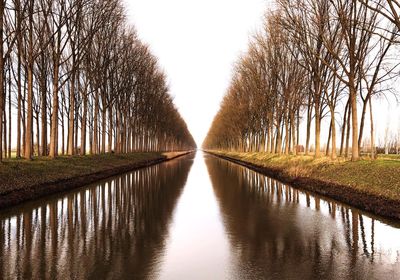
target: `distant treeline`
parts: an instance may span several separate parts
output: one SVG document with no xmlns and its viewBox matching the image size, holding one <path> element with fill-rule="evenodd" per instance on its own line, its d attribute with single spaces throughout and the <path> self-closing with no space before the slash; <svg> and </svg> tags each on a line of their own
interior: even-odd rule
<svg viewBox="0 0 400 280">
<path fill-rule="evenodd" d="M 149 48 L 138 39 L 134 28 L 127 25 L 121 0 L 0 0 L 0 86 L 0 138 L 0 159 L 12 156 L 12 148 L 16 147 L 16 156 L 29 159 L 34 155 L 56 157 L 59 153 L 71 155 L 88 153 L 93 154 L 109 152 L 125 153 L 135 151 L 157 151 L 191 149 L 196 145 L 184 122 L 174 105 L 167 86 L 165 74 L 161 71 L 156 58 L 150 53 Z"/>
<path fill-rule="evenodd" d="M 350 156 L 354 161 L 359 158 L 362 144 L 367 142 L 372 158 L 376 155 L 373 107 L 373 101 L 393 92 L 392 87 L 395 79 L 399 77 L 400 10 L 399 1 L 381 0 L 277 0 L 274 11 L 267 12 L 262 31 L 255 35 L 249 46 L 248 53 L 241 57 L 236 66 L 233 79 L 219 111 L 203 144 L 204 148 L 246 151 L 263 151 L 280 154 L 295 154 L 304 149 L 305 155 L 310 152 L 310 138 L 315 138 L 314 149 L 316 158 L 321 155 L 321 122 L 324 117 L 329 117 L 329 133 L 325 139 L 325 153 L 335 159 L 338 153 L 342 156 Z M 370 125 L 368 142 L 366 141 L 366 121 L 368 117 Z M 299 144 L 300 133 L 306 135 L 305 143 Z M 300 132 L 302 123 L 304 121 L 304 132 Z M 313 121 L 316 131 L 311 131 Z"/>
</svg>

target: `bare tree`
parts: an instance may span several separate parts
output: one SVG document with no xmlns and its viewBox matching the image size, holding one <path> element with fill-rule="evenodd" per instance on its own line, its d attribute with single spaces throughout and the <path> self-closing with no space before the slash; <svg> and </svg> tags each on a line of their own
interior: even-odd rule
<svg viewBox="0 0 400 280">
<path fill-rule="evenodd" d="M 340 155 L 348 156 L 350 145 L 352 161 L 359 159 L 367 109 L 369 105 L 370 117 L 371 149 L 374 157 L 374 125 L 372 111 L 372 97 L 381 97 L 390 89 L 387 85 L 397 72 L 399 63 L 394 47 L 399 28 L 387 27 L 382 12 L 389 11 L 384 1 L 304 0 L 279 0 L 276 11 L 267 13 L 263 30 L 250 45 L 248 53 L 238 60 L 230 87 L 212 124 L 203 146 L 208 149 L 221 149 L 245 151 L 267 151 L 271 153 L 297 153 L 293 146 L 299 144 L 299 123 L 305 113 L 306 125 L 306 154 L 308 153 L 311 134 L 311 119 L 315 120 L 315 157 L 320 155 L 321 122 L 325 116 L 330 115 L 326 154 L 330 154 L 332 159 L 336 159 L 337 115 L 342 117 Z M 360 99 L 362 103 L 361 121 L 359 125 L 358 103 Z M 345 101 L 342 112 L 341 100 Z"/>
<path fill-rule="evenodd" d="M 11 155 L 11 146 L 16 144 L 18 158 L 22 155 L 29 160 L 34 155 L 56 157 L 60 151 L 69 155 L 86 154 L 86 149 L 89 145 L 91 153 L 113 152 L 113 147 L 120 152 L 192 149 L 196 145 L 183 120 L 174 106 L 167 86 L 165 75 L 160 69 L 157 60 L 137 37 L 133 27 L 127 25 L 121 0 L 88 0 L 14 0 L 0 3 L 1 25 L 0 93 L 0 158 Z M 12 143 L 11 131 L 13 131 L 11 118 L 15 110 L 17 117 L 17 135 L 16 143 Z M 50 129 L 50 142 L 48 142 L 48 133 Z M 15 96 L 11 95 L 16 88 Z"/>
</svg>

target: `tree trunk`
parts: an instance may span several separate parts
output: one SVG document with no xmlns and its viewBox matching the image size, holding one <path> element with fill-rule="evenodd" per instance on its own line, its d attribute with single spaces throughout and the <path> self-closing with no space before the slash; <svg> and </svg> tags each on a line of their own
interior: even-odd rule
<svg viewBox="0 0 400 280">
<path fill-rule="evenodd" d="M 358 142 L 358 146 L 359 150 L 361 150 L 363 134 L 365 119 L 366 111 L 368 103 L 370 97 L 369 93 L 363 103 L 361 118 L 360 123 L 359 133 Z"/>
<path fill-rule="evenodd" d="M 58 91 L 59 69 L 59 63 L 57 59 L 54 63 L 53 84 L 53 98 L 51 122 L 50 150 L 49 154 L 51 158 L 55 158 L 58 154 L 58 112 L 59 106 L 58 95 Z"/>
<path fill-rule="evenodd" d="M 61 115 L 61 136 L 62 140 L 61 145 L 61 151 L 62 155 L 65 155 L 65 129 L 64 114 L 64 110 L 62 106 Z"/>
<path fill-rule="evenodd" d="M 10 72 L 9 83 L 9 89 L 8 112 L 8 133 L 8 158 L 11 158 L 11 145 L 12 141 L 11 137 L 12 129 L 11 130 L 12 122 L 11 105 L 11 97 L 12 89 L 11 78 L 11 74 Z M 10 70 L 11 72 L 11 69 Z"/>
<path fill-rule="evenodd" d="M 335 116 L 333 108 L 332 110 L 331 116 L 331 120 L 332 142 L 332 146 L 331 159 L 334 160 L 337 158 L 336 147 L 336 129 Z"/>
<path fill-rule="evenodd" d="M 4 0 L 0 0 L 0 118 L 2 118 L 3 114 L 4 84 L 4 78 L 5 74 L 4 69 L 4 34 L 3 29 L 4 23 L 3 25 L 4 14 L 5 4 Z M 3 124 L 1 120 L 0 121 L 0 162 L 2 162 L 3 158 L 3 149 L 2 142 L 3 128 Z"/>
<path fill-rule="evenodd" d="M 376 159 L 375 146 L 375 142 L 374 144 L 375 139 L 374 134 L 374 122 L 373 117 L 372 102 L 371 97 L 369 101 L 370 113 L 370 125 L 371 149 L 371 159 Z"/>
<path fill-rule="evenodd" d="M 296 130 L 297 134 L 296 141 L 296 146 L 299 146 L 300 142 L 300 109 L 297 110 L 297 115 Z M 297 150 L 297 147 L 296 148 Z"/>
<path fill-rule="evenodd" d="M 74 155 L 79 153 L 78 147 L 78 143 L 79 125 L 79 111 L 77 107 L 75 109 L 75 115 L 74 120 L 75 118 L 74 127 L 74 152 L 73 150 Z M 75 103 L 76 105 L 76 102 Z"/>
<path fill-rule="evenodd" d="M 315 103 L 315 158 L 321 157 L 320 156 L 320 139 L 321 123 L 320 110 L 320 106 L 319 97 L 316 97 L 317 101 Z"/>
<path fill-rule="evenodd" d="M 4 142 L 4 156 L 2 157 L 7 158 L 8 156 L 8 144 L 7 140 L 8 130 L 10 130 L 11 130 L 11 127 L 8 129 L 7 124 L 8 121 L 7 116 L 6 103 L 7 105 L 7 92 L 9 91 L 9 87 L 6 81 L 6 76 L 5 74 L 4 86 L 4 90 L 3 109 L 3 122 L 4 120 L 3 126 L 4 132 L 3 130 Z M 10 71 L 9 74 L 10 76 Z"/>
<path fill-rule="evenodd" d="M 74 154 L 74 137 L 75 109 L 75 71 L 72 71 L 71 76 L 71 81 L 69 95 L 69 116 L 68 137 L 68 150 L 67 152 L 69 156 L 75 155 Z M 73 67 L 75 67 L 75 65 L 73 62 Z"/>
<path fill-rule="evenodd" d="M 99 150 L 98 141 L 98 116 L 99 106 L 98 93 L 96 90 L 95 103 L 94 115 L 93 124 L 94 128 L 93 129 L 93 152 L 94 154 L 98 154 Z"/>
<path fill-rule="evenodd" d="M 290 113 L 291 134 L 292 138 L 292 142 L 291 151 L 294 155 L 297 155 L 296 138 L 296 131 L 295 126 L 296 128 L 295 121 L 295 113 L 296 112 L 292 111 Z"/>
<path fill-rule="evenodd" d="M 272 130 L 270 125 L 268 123 L 267 128 L 267 133 L 266 137 L 267 141 L 266 148 L 267 153 L 272 153 L 271 144 L 271 134 Z"/>
<path fill-rule="evenodd" d="M 349 154 L 349 149 L 350 137 L 351 121 L 351 117 L 352 113 L 351 108 L 349 103 L 349 109 L 347 121 L 347 127 L 346 138 L 345 153 L 345 157 L 348 158 Z"/>
<path fill-rule="evenodd" d="M 352 161 L 356 161 L 359 159 L 358 138 L 358 133 L 357 102 L 357 94 L 355 86 L 355 82 L 353 77 L 350 77 L 350 94 L 351 106 L 352 116 L 351 114 L 352 120 L 352 158 L 351 156 Z"/>
<path fill-rule="evenodd" d="M 109 121 L 108 138 L 108 152 L 110 153 L 112 152 L 112 148 L 113 130 L 113 113 L 112 108 L 113 108 L 110 104 L 109 109 Z"/>
<path fill-rule="evenodd" d="M 311 129 L 312 113 L 312 109 L 311 100 L 310 96 L 308 102 L 309 100 L 307 111 L 307 123 L 306 136 L 306 140 L 305 155 L 308 155 L 309 153 L 309 146 L 311 133 Z"/>
<path fill-rule="evenodd" d="M 46 77 L 45 73 L 42 72 L 41 79 L 41 147 L 42 147 L 41 151 L 41 155 L 43 156 L 47 156 L 47 86 Z M 44 64 L 42 67 L 44 68 Z"/>
<path fill-rule="evenodd" d="M 36 116 L 36 143 L 37 141 L 36 147 L 37 151 L 35 152 L 37 152 L 37 156 L 40 156 L 40 133 L 39 116 L 39 111 L 37 111 Z"/>
<path fill-rule="evenodd" d="M 117 153 L 121 152 L 119 151 L 120 133 L 120 115 L 117 111 L 116 114 L 115 132 L 114 149 L 116 153 Z"/>
<path fill-rule="evenodd" d="M 81 126 L 81 152 L 80 150 L 81 155 L 85 155 L 86 153 L 86 136 L 87 118 L 87 107 L 88 105 L 87 94 L 85 91 L 83 94 L 83 108 Z"/>
<path fill-rule="evenodd" d="M 102 132 L 101 143 L 101 153 L 103 153 L 104 154 L 106 150 L 105 148 L 106 146 L 106 129 L 107 125 L 106 120 L 107 120 L 106 115 L 107 115 L 107 111 L 105 107 L 103 107 L 102 112 L 102 129 L 101 134 Z"/>
<path fill-rule="evenodd" d="M 19 36 L 18 35 L 18 40 L 17 44 L 18 48 L 18 52 L 17 73 L 17 140 L 16 138 L 17 144 L 16 158 L 21 158 L 21 126 L 22 118 L 21 120 L 22 110 L 22 91 L 21 70 L 21 44 Z"/>
<path fill-rule="evenodd" d="M 347 117 L 349 109 L 349 102 L 347 102 L 345 108 L 342 128 L 341 135 L 340 153 L 340 156 L 344 155 L 343 154 L 344 144 L 346 129 L 347 121 Z"/>
<path fill-rule="evenodd" d="M 329 128 L 328 136 L 327 140 L 327 144 L 325 154 L 327 156 L 329 155 L 330 145 L 332 130 L 332 120 L 331 120 Z"/>
<path fill-rule="evenodd" d="M 282 138 L 281 134 L 280 123 L 278 123 L 277 128 L 276 144 L 275 149 L 275 154 L 276 152 L 279 156 L 282 152 Z"/>
<path fill-rule="evenodd" d="M 290 137 L 289 121 L 289 117 L 287 115 L 285 118 L 285 155 L 289 155 Z M 287 112 L 286 115 L 288 114 Z"/>
<path fill-rule="evenodd" d="M 28 92 L 27 107 L 28 105 L 27 112 L 26 130 L 25 135 L 25 148 L 24 157 L 27 159 L 32 159 L 32 145 L 33 123 L 33 59 L 32 55 L 33 49 L 33 40 L 32 35 L 31 33 L 34 31 L 30 31 L 30 41 L 31 40 L 29 53 L 28 70 Z"/>
<path fill-rule="evenodd" d="M 3 157 L 6 158 L 7 158 L 7 119 L 5 107 L 5 104 L 6 102 L 4 97 L 3 104 L 4 104 L 3 111 L 3 116 L 1 116 L 1 122 L 3 122 L 3 139 L 0 139 L 0 141 L 3 141 L 3 150 L 5 151 L 0 151 L 3 153 Z M 5 87 L 4 93 L 8 92 L 7 91 L 7 89 Z M 7 95 L 5 94 L 4 94 L 5 96 Z"/>
<path fill-rule="evenodd" d="M 23 155 L 25 154 L 26 144 L 25 140 L 26 130 L 26 109 L 25 111 L 26 106 L 26 102 L 27 86 L 27 79 L 25 79 L 24 84 L 24 88 L 22 108 L 22 129 L 23 127 L 22 136 L 22 140 L 21 138 L 22 144 L 22 153 Z M 27 73 L 27 69 L 25 66 L 25 73 Z"/>
</svg>

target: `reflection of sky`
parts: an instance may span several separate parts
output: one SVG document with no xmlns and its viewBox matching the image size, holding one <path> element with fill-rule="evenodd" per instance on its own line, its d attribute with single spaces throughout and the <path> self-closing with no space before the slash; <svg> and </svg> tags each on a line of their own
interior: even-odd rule
<svg viewBox="0 0 400 280">
<path fill-rule="evenodd" d="M 173 222 L 170 231 L 170 237 L 167 243 L 165 258 L 160 271 L 160 279 L 226 279 L 225 271 L 220 267 L 229 267 L 229 249 L 219 211 L 219 207 L 214 195 L 210 180 L 207 174 L 207 170 L 201 154 L 199 152 L 189 174 L 184 191 L 177 205 Z"/>
</svg>

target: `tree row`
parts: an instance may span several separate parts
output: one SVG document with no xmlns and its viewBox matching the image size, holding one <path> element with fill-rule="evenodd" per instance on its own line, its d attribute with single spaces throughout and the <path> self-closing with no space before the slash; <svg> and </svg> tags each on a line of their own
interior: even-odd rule
<svg viewBox="0 0 400 280">
<path fill-rule="evenodd" d="M 148 47 L 139 40 L 133 27 L 127 24 L 122 3 L 118 0 L 0 0 L 0 9 L 0 89 L 0 159 L 12 156 L 15 147 L 16 157 L 24 157 L 29 160 L 33 155 L 55 157 L 61 154 L 75 155 L 96 154 L 110 152 L 124 153 L 136 151 L 164 151 L 188 149 L 195 147 L 194 141 L 176 108 L 170 95 L 165 76 Z"/>
<path fill-rule="evenodd" d="M 399 47 L 400 29 L 399 19 L 400 7 L 398 1 L 326 0 L 276 0 L 276 10 L 267 12 L 262 30 L 256 34 L 250 43 L 248 52 L 240 58 L 235 67 L 232 81 L 203 144 L 203 148 L 245 151 L 263 151 L 271 153 L 284 154 L 304 152 L 309 155 L 311 147 L 310 140 L 314 139 L 315 158 L 325 153 L 335 159 L 338 154 L 357 160 L 363 147 L 375 158 L 375 135 L 373 109 L 373 102 L 389 94 L 398 94 L 393 87 L 399 75 Z M 324 117 L 328 119 L 327 136 L 321 134 Z M 306 143 L 299 143 L 303 134 Z M 322 152 L 322 140 L 327 145 Z M 368 142 L 365 133 L 369 130 Z M 367 118 L 370 125 L 366 128 Z"/>
</svg>

